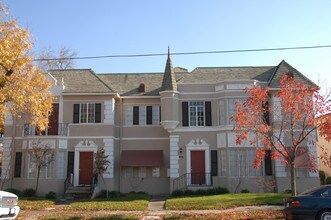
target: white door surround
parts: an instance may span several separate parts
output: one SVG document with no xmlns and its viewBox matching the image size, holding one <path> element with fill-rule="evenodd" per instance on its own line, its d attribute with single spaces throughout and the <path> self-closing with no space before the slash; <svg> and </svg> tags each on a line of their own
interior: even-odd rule
<svg viewBox="0 0 331 220">
<path fill-rule="evenodd" d="M 79 182 L 79 172 L 80 154 L 78 153 L 83 152 L 92 152 L 96 153 L 98 149 L 98 147 L 93 141 L 89 140 L 83 140 L 85 141 L 81 141 L 73 148 L 75 149 L 74 168 L 74 186 L 78 186 Z"/>
<path fill-rule="evenodd" d="M 192 139 L 186 146 L 186 155 L 187 161 L 186 159 L 187 166 L 186 164 L 187 169 L 186 173 L 191 173 L 191 151 L 199 150 L 200 151 L 205 151 L 205 165 L 206 181 L 206 185 L 211 185 L 210 178 L 207 177 L 210 177 L 210 150 L 209 152 L 210 147 L 209 144 L 208 144 L 202 139 L 196 138 L 198 139 Z M 190 185 L 191 185 L 191 178 L 188 178 L 187 180 L 187 184 Z"/>
</svg>

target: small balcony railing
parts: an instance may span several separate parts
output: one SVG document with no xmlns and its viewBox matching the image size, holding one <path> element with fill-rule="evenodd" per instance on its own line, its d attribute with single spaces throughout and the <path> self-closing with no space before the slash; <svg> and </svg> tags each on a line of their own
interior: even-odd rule
<svg viewBox="0 0 331 220">
<path fill-rule="evenodd" d="M 59 123 L 55 124 L 51 124 L 43 131 L 42 132 L 40 131 L 34 126 L 30 124 L 24 124 L 24 136 L 34 136 L 38 135 L 49 136 L 68 136 L 68 123 Z"/>
</svg>

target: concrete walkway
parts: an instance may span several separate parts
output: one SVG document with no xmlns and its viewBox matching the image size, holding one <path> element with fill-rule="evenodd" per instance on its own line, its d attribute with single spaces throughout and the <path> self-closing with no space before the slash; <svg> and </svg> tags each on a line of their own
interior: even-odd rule
<svg viewBox="0 0 331 220">
<path fill-rule="evenodd" d="M 148 210 L 151 214 L 148 214 L 143 217 L 142 220 L 160 220 L 164 218 L 158 215 L 153 214 L 154 213 L 162 211 L 165 209 L 165 205 L 167 197 L 163 196 L 153 196 L 148 205 Z"/>
</svg>

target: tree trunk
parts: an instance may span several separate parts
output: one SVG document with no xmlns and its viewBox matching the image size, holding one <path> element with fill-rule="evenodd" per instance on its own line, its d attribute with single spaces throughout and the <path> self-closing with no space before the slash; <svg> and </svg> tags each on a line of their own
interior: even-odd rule
<svg viewBox="0 0 331 220">
<path fill-rule="evenodd" d="M 292 196 L 295 196 L 297 194 L 296 183 L 296 177 L 295 172 L 294 163 L 293 161 L 290 165 L 290 169 L 291 183 Z"/>
<path fill-rule="evenodd" d="M 40 171 L 41 167 L 39 166 L 38 165 L 37 171 L 37 175 L 36 188 L 35 187 L 36 195 L 37 193 L 39 182 Z"/>
</svg>

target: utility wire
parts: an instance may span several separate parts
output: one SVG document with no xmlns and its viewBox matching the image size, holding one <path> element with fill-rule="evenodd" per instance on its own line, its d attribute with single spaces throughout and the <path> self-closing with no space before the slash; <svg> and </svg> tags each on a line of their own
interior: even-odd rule
<svg viewBox="0 0 331 220">
<path fill-rule="evenodd" d="M 271 51 L 293 50 L 313 49 L 324 48 L 331 48 L 331 45 L 318 45 L 316 46 L 311 46 L 291 47 L 271 48 L 249 49 L 228 50 L 212 51 L 206 51 L 184 52 L 171 53 L 171 56 L 184 55 L 189 55 L 210 54 L 232 53 L 256 52 Z M 123 58 L 144 57 L 166 56 L 169 54 L 165 53 L 152 53 L 150 54 L 129 54 L 109 55 L 93 56 L 89 56 L 62 58 L 40 58 L 32 60 L 34 61 L 42 61 L 61 60 L 68 60 L 66 59 L 73 60 L 95 59 L 114 58 Z"/>
</svg>

